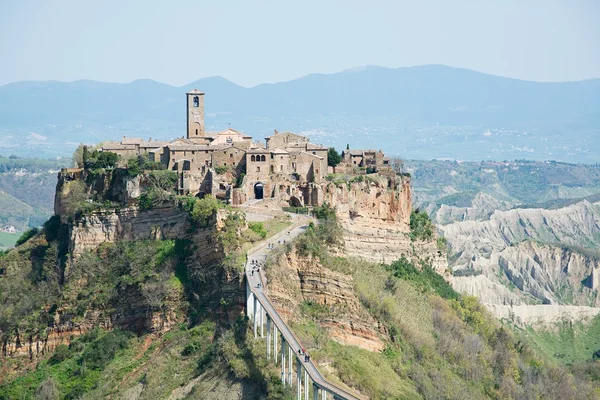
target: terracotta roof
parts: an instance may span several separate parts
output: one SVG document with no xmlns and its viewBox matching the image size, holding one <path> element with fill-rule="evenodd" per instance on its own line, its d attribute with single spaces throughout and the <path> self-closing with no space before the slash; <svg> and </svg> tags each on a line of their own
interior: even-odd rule
<svg viewBox="0 0 600 400">
<path fill-rule="evenodd" d="M 160 141 L 156 140 L 154 141 L 142 141 L 139 146 L 141 147 L 148 148 L 154 148 L 163 147 L 169 144 L 169 142 L 167 141 Z"/>
<path fill-rule="evenodd" d="M 210 150 L 208 151 L 216 150 L 217 145 L 213 147 L 205 145 L 189 144 L 170 144 L 166 146 L 170 151 L 201 151 Z"/>
<path fill-rule="evenodd" d="M 368 149 L 365 150 L 345 150 L 346 153 L 347 151 L 350 155 L 355 156 L 363 156 L 365 152 L 366 153 L 376 153 L 378 152 L 376 150 Z"/>
<path fill-rule="evenodd" d="M 135 150 L 135 145 L 131 144 L 124 144 L 117 142 L 104 142 L 102 146 L 102 150 L 104 151 L 113 150 Z"/>
<path fill-rule="evenodd" d="M 324 157 L 318 156 L 311 153 L 306 152 L 302 152 L 299 154 L 305 154 L 314 158 L 316 158 L 323 161 Z"/>
<path fill-rule="evenodd" d="M 308 140 L 309 139 L 304 136 L 300 135 L 287 131 L 285 132 L 279 132 L 270 136 L 267 136 L 266 139 L 269 139 L 275 136 L 280 136 L 285 135 L 290 136 L 294 136 Z"/>
<path fill-rule="evenodd" d="M 310 143 L 306 143 L 306 148 L 309 150 L 328 150 L 327 148 L 317 144 L 312 143 L 308 142 Z"/>
<path fill-rule="evenodd" d="M 143 139 L 139 138 L 131 138 L 123 137 L 121 144 L 136 144 L 138 145 L 143 142 Z"/>
<path fill-rule="evenodd" d="M 250 149 L 246 152 L 249 154 L 266 154 L 270 152 L 270 150 L 268 149 Z"/>
</svg>

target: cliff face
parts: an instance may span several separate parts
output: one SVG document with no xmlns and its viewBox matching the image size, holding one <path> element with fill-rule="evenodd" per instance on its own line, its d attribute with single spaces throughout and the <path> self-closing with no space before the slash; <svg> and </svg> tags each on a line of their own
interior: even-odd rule
<svg viewBox="0 0 600 400">
<path fill-rule="evenodd" d="M 321 325 L 325 327 L 333 339 L 344 344 L 357 346 L 372 351 L 381 351 L 385 345 L 379 337 L 378 325 L 360 304 L 353 290 L 353 281 L 351 276 L 325 268 L 318 260 L 310 257 L 300 257 L 293 251 L 282 255 L 273 267 L 267 269 L 268 285 L 268 296 L 283 317 L 288 323 L 298 320 L 303 302 L 325 306 L 328 310 L 324 315 L 320 316 Z"/>
<path fill-rule="evenodd" d="M 174 206 L 168 206 L 145 211 L 141 211 L 134 207 L 117 210 L 111 210 L 96 212 L 83 217 L 71 225 L 69 235 L 70 239 L 69 250 L 71 257 L 77 257 L 87 250 L 95 249 L 101 244 L 106 242 L 113 243 L 119 241 L 129 241 L 153 239 L 176 239 L 186 237 L 191 228 L 188 219 L 188 213 Z"/>
<path fill-rule="evenodd" d="M 349 256 L 357 257 L 373 262 L 390 263 L 404 256 L 409 259 L 428 260 L 436 271 L 442 274 L 446 272 L 448 265 L 445 252 L 438 251 L 435 240 L 427 241 L 412 241 L 409 236 L 412 207 L 410 178 L 400 176 L 398 180 L 382 178 L 340 185 L 330 183 L 324 187 L 324 201 L 335 207 L 338 220 L 343 230 L 344 240 L 344 253 Z"/>
</svg>

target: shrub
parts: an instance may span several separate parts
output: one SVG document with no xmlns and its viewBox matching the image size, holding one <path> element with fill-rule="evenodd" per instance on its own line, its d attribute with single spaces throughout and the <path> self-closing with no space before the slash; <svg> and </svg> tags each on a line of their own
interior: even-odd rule
<svg viewBox="0 0 600 400">
<path fill-rule="evenodd" d="M 50 378 L 44 380 L 36 390 L 35 395 L 35 399 L 40 400 L 58 400 L 60 397 L 60 392 L 54 379 Z"/>
<path fill-rule="evenodd" d="M 95 149 L 84 161 L 84 168 L 87 170 L 91 170 L 113 168 L 116 166 L 119 156 L 118 154 L 110 152 L 99 152 Z"/>
<path fill-rule="evenodd" d="M 250 222 L 248 225 L 249 229 L 258 234 L 262 239 L 266 238 L 267 234 L 267 232 L 264 227 L 263 223 L 259 222 Z"/>
<path fill-rule="evenodd" d="M 20 246 L 39 233 L 39 228 L 34 227 L 24 232 L 17 240 L 15 244 L 15 246 Z"/>
<path fill-rule="evenodd" d="M 433 226 L 429 217 L 426 212 L 421 212 L 418 208 L 417 210 L 412 211 L 410 219 L 410 227 L 411 231 L 409 235 L 412 241 L 419 240 L 428 240 L 432 239 L 433 235 Z"/>
<path fill-rule="evenodd" d="M 106 366 L 114 357 L 118 351 L 127 348 L 129 344 L 129 339 L 134 335 L 130 332 L 114 330 L 101 337 L 87 346 L 82 356 L 81 361 L 84 361 L 89 369 L 103 370 Z"/>
<path fill-rule="evenodd" d="M 218 209 L 224 208 L 221 202 L 211 195 L 207 195 L 201 199 L 191 198 L 184 203 L 184 208 L 188 211 L 191 220 L 199 227 L 208 227 L 211 223 Z"/>
<path fill-rule="evenodd" d="M 160 170 L 149 171 L 146 177 L 146 187 L 138 200 L 140 209 L 144 210 L 148 210 L 165 202 L 173 200 L 173 191 L 178 179 L 176 171 Z"/>
<path fill-rule="evenodd" d="M 216 173 L 217 174 L 219 175 L 224 174 L 229 170 L 227 166 L 218 166 L 214 168 Z"/>
<path fill-rule="evenodd" d="M 151 161 L 147 155 L 139 155 L 127 160 L 127 174 L 133 177 L 139 175 L 145 171 L 152 170 L 164 170 L 167 168 L 163 163 Z M 174 171 L 169 171 L 174 173 Z"/>
<path fill-rule="evenodd" d="M 64 344 L 60 344 L 62 345 L 57 346 L 54 353 L 50 358 L 48 362 L 52 365 L 58 364 L 59 363 L 71 357 L 71 353 L 68 346 Z"/>
<path fill-rule="evenodd" d="M 242 186 L 243 182 L 244 179 L 246 175 L 245 173 L 241 173 L 236 177 L 235 188 L 239 188 Z"/>
<path fill-rule="evenodd" d="M 447 299 L 457 299 L 459 295 L 448 283 L 444 278 L 440 275 L 429 265 L 422 265 L 420 270 L 411 262 L 403 256 L 399 259 L 387 267 L 395 277 L 413 282 L 414 283 L 423 290 L 432 290 L 440 296 Z"/>
</svg>

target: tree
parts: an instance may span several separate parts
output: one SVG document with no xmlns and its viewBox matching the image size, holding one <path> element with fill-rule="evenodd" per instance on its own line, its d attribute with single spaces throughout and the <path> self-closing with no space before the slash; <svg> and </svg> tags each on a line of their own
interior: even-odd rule
<svg viewBox="0 0 600 400">
<path fill-rule="evenodd" d="M 330 147 L 328 151 L 328 156 L 327 154 L 328 160 L 328 166 L 335 167 L 342 161 L 341 155 L 338 153 L 334 147 Z"/>
<path fill-rule="evenodd" d="M 56 383 L 52 378 L 48 378 L 40 384 L 35 393 L 35 398 L 42 400 L 56 400 L 60 398 L 60 393 Z"/>
<path fill-rule="evenodd" d="M 395 157 L 390 159 L 390 166 L 393 171 L 398 175 L 401 175 L 404 171 L 404 160 L 398 157 Z"/>
</svg>

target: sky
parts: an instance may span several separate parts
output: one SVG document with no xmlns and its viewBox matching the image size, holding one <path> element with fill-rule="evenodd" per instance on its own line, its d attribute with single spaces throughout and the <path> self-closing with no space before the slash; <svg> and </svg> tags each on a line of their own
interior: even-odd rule
<svg viewBox="0 0 600 400">
<path fill-rule="evenodd" d="M 440 64 L 471 69 L 497 75 L 536 81 L 561 81 L 600 78 L 600 1 L 592 0 L 451 0 L 363 0 L 304 0 L 300 1 L 264 0 L 117 0 L 86 1 L 76 0 L 0 0 L 0 85 L 21 80 L 51 80 L 70 81 L 82 79 L 116 82 L 128 82 L 138 79 L 150 79 L 179 86 L 207 76 L 221 76 L 243 86 L 290 80 L 311 73 L 332 73 L 350 68 L 368 65 L 399 67 L 430 64 Z"/>
</svg>

